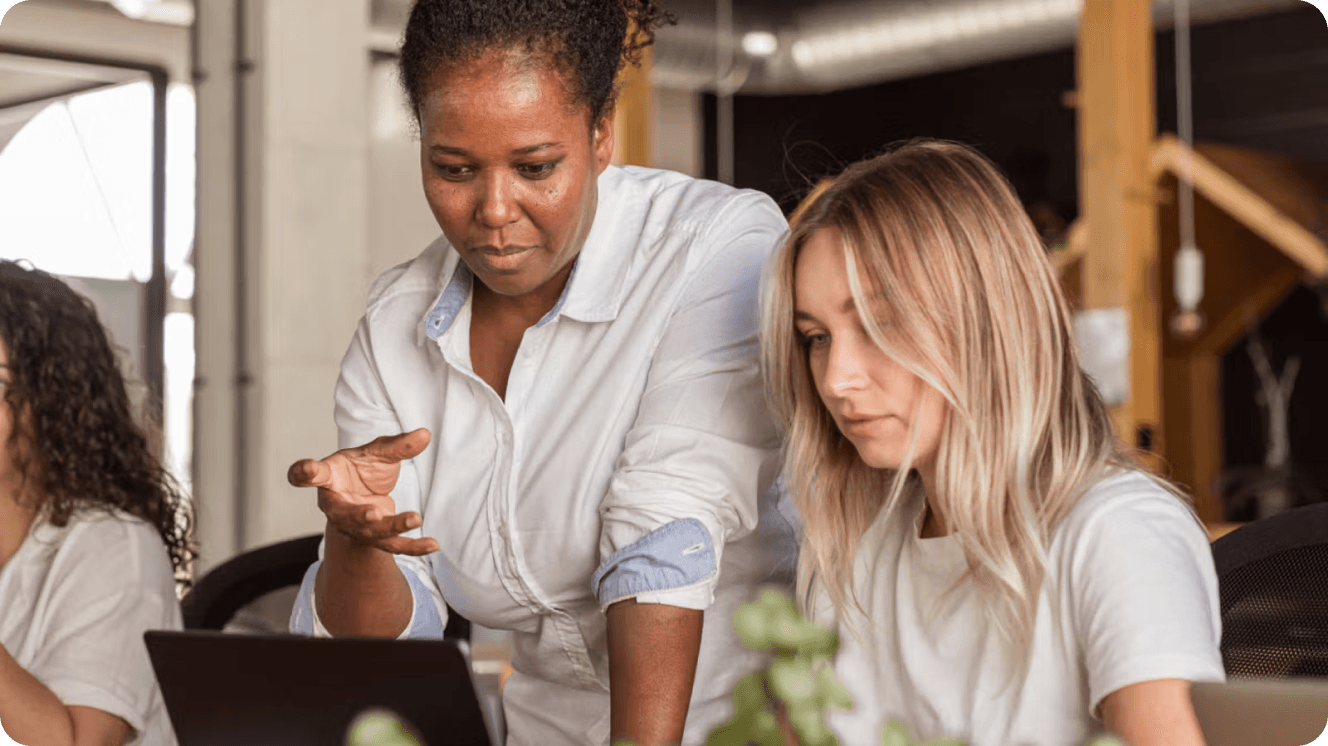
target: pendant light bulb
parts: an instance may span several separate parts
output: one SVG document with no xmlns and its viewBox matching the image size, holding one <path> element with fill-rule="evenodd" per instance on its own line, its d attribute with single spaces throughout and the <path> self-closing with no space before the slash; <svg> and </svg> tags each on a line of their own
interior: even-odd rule
<svg viewBox="0 0 1328 746">
<path fill-rule="evenodd" d="M 1191 339 L 1203 329 L 1205 320 L 1199 306 L 1204 294 L 1204 256 L 1193 243 L 1186 243 L 1176 253 L 1174 263 L 1174 292 L 1178 307 L 1170 319 L 1171 332 L 1177 337 L 1183 339 Z"/>
</svg>

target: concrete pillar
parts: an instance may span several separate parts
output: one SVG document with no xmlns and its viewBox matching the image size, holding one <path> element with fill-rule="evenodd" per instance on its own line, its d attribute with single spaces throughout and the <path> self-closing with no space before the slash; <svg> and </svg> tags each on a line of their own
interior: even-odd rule
<svg viewBox="0 0 1328 746">
<path fill-rule="evenodd" d="M 285 475 L 289 464 L 301 457 L 326 455 L 337 447 L 331 398 L 341 359 L 364 308 L 368 254 L 368 122 L 367 101 L 369 0 L 262 0 L 253 3 L 258 27 L 255 48 L 254 146 L 250 152 L 257 202 L 251 221 L 257 235 L 250 247 L 249 277 L 252 395 L 248 400 L 249 508 L 246 512 L 245 544 L 254 546 L 322 529 L 323 521 L 311 491 L 289 488 Z"/>
<path fill-rule="evenodd" d="M 368 0 L 199 0 L 200 64 L 207 76 L 200 85 L 198 303 L 200 385 L 197 397 L 197 490 L 205 566 L 234 552 L 322 529 L 323 521 L 311 492 L 292 489 L 285 482 L 286 467 L 300 457 L 325 455 L 336 448 L 331 399 L 340 361 L 364 307 L 368 268 Z"/>
</svg>

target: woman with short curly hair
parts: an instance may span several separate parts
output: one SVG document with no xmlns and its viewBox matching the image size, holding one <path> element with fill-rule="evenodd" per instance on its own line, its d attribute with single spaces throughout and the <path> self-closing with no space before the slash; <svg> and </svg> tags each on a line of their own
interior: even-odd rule
<svg viewBox="0 0 1328 746">
<path fill-rule="evenodd" d="M 732 684 L 761 661 L 734 638 L 730 612 L 780 565 L 763 551 L 780 544 L 762 529 L 791 530 L 769 503 L 779 442 L 764 406 L 757 359 L 758 284 L 761 266 L 787 225 L 770 197 L 664 171 L 611 165 L 616 76 L 651 40 L 662 11 L 649 0 L 418 0 L 410 14 L 401 51 L 400 75 L 418 125 L 423 189 L 443 235 L 416 259 L 383 275 L 370 291 L 368 308 L 343 363 L 335 397 L 341 451 L 323 460 L 298 462 L 289 473 L 294 485 L 315 486 L 327 523 L 322 562 L 309 572 L 291 622 L 299 633 L 410 636 L 441 635 L 449 608 L 486 627 L 513 631 L 513 672 L 502 696 L 512 744 L 606 744 L 622 736 L 639 744 L 698 743 L 728 714 Z"/>
<path fill-rule="evenodd" d="M 187 582 L 190 556 L 190 513 L 182 495 L 150 447 L 148 437 L 134 419 L 119 362 L 91 303 L 49 274 L 0 261 L 0 721 L 11 737 L 27 746 L 121 743 L 153 745 L 174 743 L 141 636 L 148 629 L 180 629 L 181 623 L 176 584 Z"/>
</svg>

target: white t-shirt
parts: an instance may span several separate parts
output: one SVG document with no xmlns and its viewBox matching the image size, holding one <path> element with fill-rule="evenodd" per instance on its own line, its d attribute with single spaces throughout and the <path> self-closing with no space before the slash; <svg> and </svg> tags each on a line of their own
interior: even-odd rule
<svg viewBox="0 0 1328 746">
<path fill-rule="evenodd" d="M 49 688 L 65 705 L 93 707 L 124 719 L 135 731 L 127 743 L 136 746 L 172 746 L 176 743 L 143 640 L 145 630 L 183 628 L 170 559 L 158 533 L 144 521 L 119 513 L 113 515 L 100 510 L 81 510 L 62 529 L 39 519 L 15 555 L 0 570 L 0 642 L 23 668 Z"/>
<path fill-rule="evenodd" d="M 978 590 L 967 580 L 930 620 L 929 613 L 964 573 L 967 565 L 956 537 L 919 538 L 924 503 L 920 493 L 904 501 L 900 513 L 879 516 L 860 541 L 855 568 L 858 598 L 872 620 L 870 629 L 859 623 L 861 641 L 843 626 L 834 668 L 855 699 L 853 711 L 832 711 L 828 721 L 846 746 L 879 745 L 881 729 L 888 721 L 903 721 L 919 741 L 948 735 L 973 746 L 1078 746 L 1103 727 L 1093 714 L 1105 696 L 1127 685 L 1157 679 L 1222 680 L 1219 597 L 1209 542 L 1201 525 L 1178 499 L 1140 472 L 1124 472 L 1105 478 L 1086 493 L 1052 535 L 1047 578 L 1040 595 L 1028 679 L 1004 688 L 1009 668 L 1002 641 L 984 619 Z M 819 591 L 814 619 L 835 624 L 827 595 Z"/>
</svg>

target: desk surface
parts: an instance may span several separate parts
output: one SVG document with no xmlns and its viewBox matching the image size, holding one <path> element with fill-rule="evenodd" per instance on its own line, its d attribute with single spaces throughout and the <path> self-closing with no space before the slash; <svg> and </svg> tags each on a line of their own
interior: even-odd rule
<svg viewBox="0 0 1328 746">
<path fill-rule="evenodd" d="M 1206 524 L 1211 542 L 1246 524 L 1240 522 L 1216 522 Z"/>
</svg>

